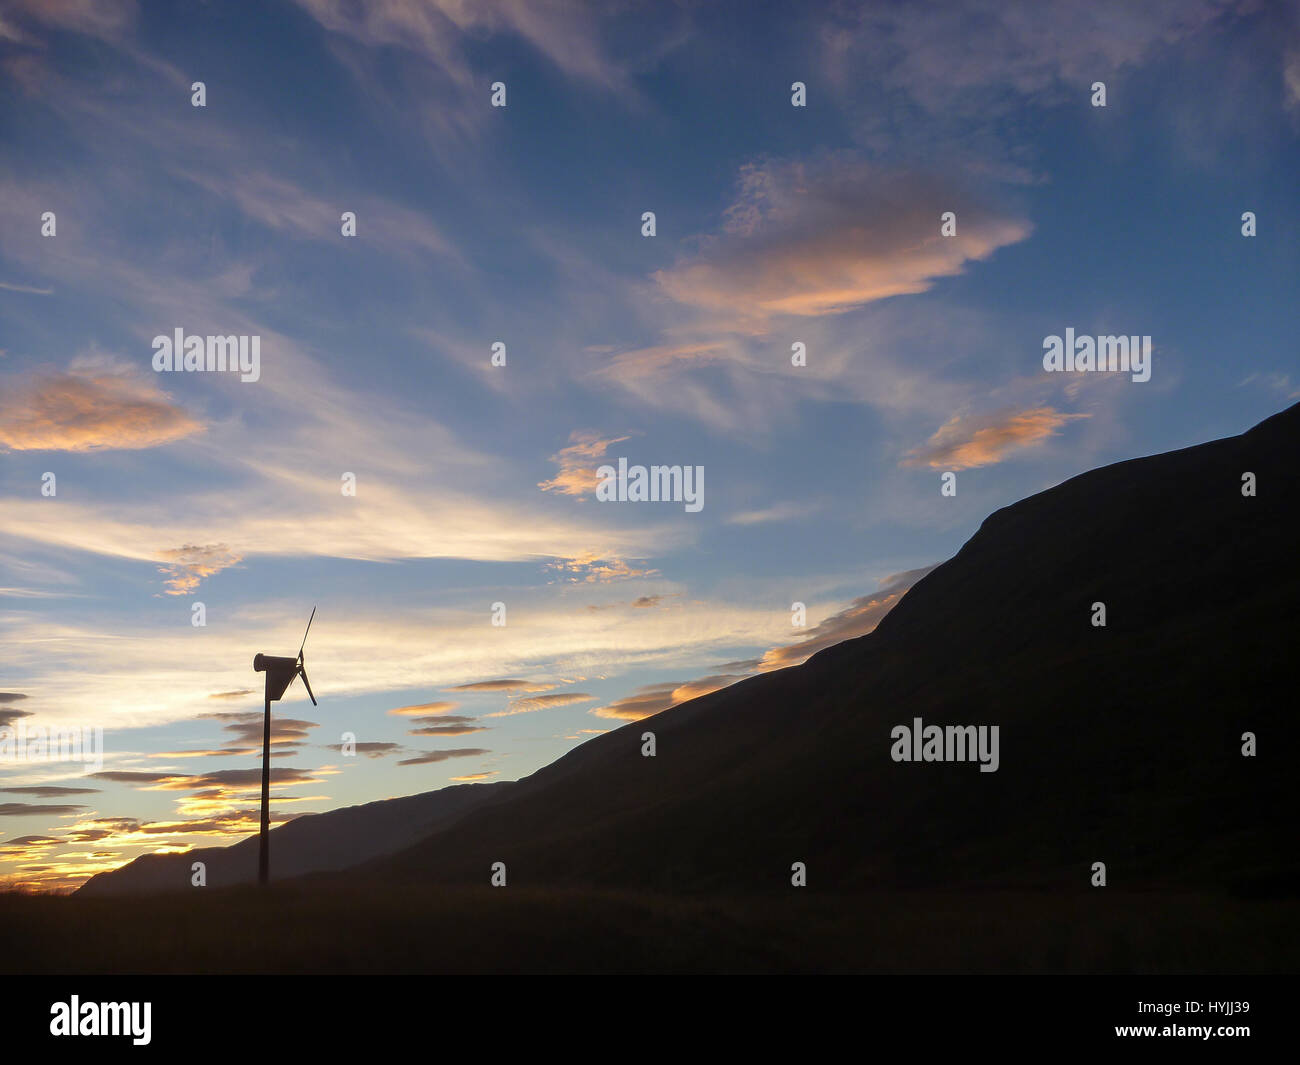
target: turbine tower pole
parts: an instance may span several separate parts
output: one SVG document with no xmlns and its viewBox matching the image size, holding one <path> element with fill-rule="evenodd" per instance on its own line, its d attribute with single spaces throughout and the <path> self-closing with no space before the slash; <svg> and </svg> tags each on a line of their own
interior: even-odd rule
<svg viewBox="0 0 1300 1065">
<path fill-rule="evenodd" d="M 271 729 L 271 703 L 281 699 L 294 680 L 300 675 L 313 705 L 317 704 L 306 675 L 304 655 L 305 644 L 315 612 L 314 607 L 297 658 L 292 658 L 257 654 L 253 661 L 253 671 L 265 673 L 264 720 L 258 881 L 264 887 L 269 883 L 269 796 Z"/>
<path fill-rule="evenodd" d="M 264 721 L 263 756 L 261 790 L 261 812 L 259 858 L 259 885 L 266 886 L 269 880 L 269 770 L 271 703 L 271 675 L 268 671 L 266 682 Z"/>
</svg>

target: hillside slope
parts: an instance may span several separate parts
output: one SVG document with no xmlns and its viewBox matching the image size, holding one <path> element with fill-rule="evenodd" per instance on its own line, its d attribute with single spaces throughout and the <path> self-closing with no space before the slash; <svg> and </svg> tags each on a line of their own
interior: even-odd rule
<svg viewBox="0 0 1300 1065">
<path fill-rule="evenodd" d="M 511 786 L 509 782 L 458 785 L 423 794 L 381 801 L 301 817 L 271 830 L 271 867 L 273 879 L 280 880 L 308 873 L 335 870 L 398 850 L 436 830 L 440 825 L 477 805 L 493 800 Z M 191 887 L 191 866 L 196 860 L 205 863 L 208 888 L 256 882 L 259 842 L 256 834 L 232 846 L 201 848 L 181 853 L 144 855 L 115 870 L 96 875 L 81 886 L 77 895 L 98 896 L 184 890 Z"/>
<path fill-rule="evenodd" d="M 827 649 L 799 667 L 762 675 L 598 737 L 520 783 L 504 800 L 467 813 L 412 847 L 355 869 L 352 876 L 474 883 L 487 881 L 491 862 L 506 862 L 511 883 L 621 886 L 666 890 L 784 888 L 794 861 L 807 862 L 809 883 L 834 890 L 864 887 L 1010 885 L 1087 889 L 1093 861 L 1106 862 L 1110 884 L 1226 889 L 1252 894 L 1294 894 L 1298 864 L 1293 846 L 1294 650 L 1297 634 L 1300 405 L 1237 437 L 1095 470 L 992 514 L 958 554 L 918 583 L 872 634 Z M 893 762 L 891 728 L 917 718 L 936 725 L 999 725 L 1000 769 L 982 774 L 974 764 Z M 656 733 L 658 756 L 641 757 L 641 735 Z M 1258 756 L 1242 757 L 1242 733 L 1258 736 Z M 1092 603 L 1105 602 L 1107 625 L 1092 626 Z M 1242 474 L 1258 477 L 1258 495 L 1243 497 Z"/>
<path fill-rule="evenodd" d="M 272 867 L 277 880 L 305 873 L 384 883 L 486 883 L 492 862 L 505 861 L 511 884 L 753 892 L 786 888 L 792 861 L 806 862 L 810 886 L 834 889 L 990 886 L 1087 888 L 1093 862 L 1102 861 L 1116 886 L 1295 896 L 1300 866 L 1292 845 L 1296 790 L 1288 764 L 1300 736 L 1293 710 L 1292 659 L 1300 625 L 1299 405 L 1237 437 L 1097 469 L 992 514 L 956 556 L 915 585 L 872 634 L 826 649 L 801 666 L 759 676 L 600 736 L 520 782 L 464 786 L 298 819 L 272 833 Z M 233 847 L 143 858 L 86 883 L 81 895 L 116 894 L 186 888 L 192 860 L 205 860 L 211 887 L 254 880 L 258 841 L 253 837 Z M 976 763 L 894 762 L 891 730 L 918 717 L 926 724 L 999 726 L 999 769 L 983 774 Z M 657 757 L 640 755 L 645 731 L 656 733 Z M 1257 736 L 1258 755 L 1242 757 L 1242 733 Z M 1240 493 L 1246 470 L 1258 477 L 1256 497 Z M 1107 626 L 1092 626 L 1093 602 L 1106 604 Z"/>
</svg>

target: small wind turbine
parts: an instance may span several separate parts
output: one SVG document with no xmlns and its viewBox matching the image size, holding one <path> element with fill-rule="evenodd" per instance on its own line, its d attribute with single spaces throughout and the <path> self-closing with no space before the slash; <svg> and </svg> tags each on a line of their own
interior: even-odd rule
<svg viewBox="0 0 1300 1065">
<path fill-rule="evenodd" d="M 294 679 L 300 674 L 313 705 L 318 705 L 311 690 L 305 669 L 304 651 L 305 643 L 315 612 L 314 606 L 297 658 L 271 656 L 259 653 L 254 657 L 253 667 L 256 672 L 265 672 L 265 697 L 263 759 L 261 789 L 261 814 L 259 860 L 259 884 L 266 885 L 269 879 L 269 774 L 270 766 L 271 702 L 280 700 Z"/>
</svg>

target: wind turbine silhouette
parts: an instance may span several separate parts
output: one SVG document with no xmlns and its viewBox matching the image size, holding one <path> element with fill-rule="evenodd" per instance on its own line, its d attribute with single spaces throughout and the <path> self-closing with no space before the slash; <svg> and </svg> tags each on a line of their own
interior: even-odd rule
<svg viewBox="0 0 1300 1065">
<path fill-rule="evenodd" d="M 264 733 L 261 790 L 261 813 L 259 859 L 259 884 L 265 886 L 269 879 L 269 793 L 271 702 L 280 700 L 295 678 L 300 674 L 313 705 L 318 705 L 311 690 L 305 669 L 304 648 L 316 608 L 314 606 L 297 658 L 271 656 L 259 653 L 254 658 L 253 666 L 255 671 L 265 673 Z"/>
</svg>

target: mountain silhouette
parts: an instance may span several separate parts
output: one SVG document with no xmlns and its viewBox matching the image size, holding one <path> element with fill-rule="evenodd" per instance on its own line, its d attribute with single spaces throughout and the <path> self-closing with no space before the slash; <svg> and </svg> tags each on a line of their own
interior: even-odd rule
<svg viewBox="0 0 1300 1065">
<path fill-rule="evenodd" d="M 870 634 L 821 651 L 802 665 L 756 676 L 595 738 L 520 782 L 443 791 L 300 819 L 272 834 L 273 876 L 320 871 L 355 883 L 487 884 L 493 862 L 505 862 L 510 884 L 632 889 L 673 893 L 789 891 L 792 863 L 804 862 L 810 889 L 1018 888 L 1088 891 L 1095 862 L 1105 863 L 1108 884 L 1143 890 L 1222 890 L 1249 896 L 1295 896 L 1300 863 L 1293 848 L 1294 647 L 1299 627 L 1300 409 L 1298 404 L 1237 437 L 1093 470 L 992 514 L 955 556 L 920 580 Z M 256 839 L 228 849 L 146 858 L 87 882 L 82 894 L 188 886 L 189 861 L 210 854 L 209 878 L 253 879 Z M 920 718 L 925 725 L 999 727 L 997 772 L 966 762 L 902 762 L 892 759 L 893 729 Z M 641 754 L 646 731 L 655 734 L 656 756 Z M 1105 627 L 1093 625 L 1096 603 L 1105 604 Z M 1257 752 L 1243 756 L 1245 733 L 1253 734 Z M 1255 495 L 1242 494 L 1247 473 L 1255 475 Z"/>
<path fill-rule="evenodd" d="M 1299 629 L 1300 404 L 1237 437 L 1094 470 L 992 514 L 958 554 L 918 582 L 871 633 L 824 650 L 800 666 L 754 677 L 596 738 L 415 845 L 362 867 L 360 875 L 482 882 L 494 861 L 506 862 L 510 883 L 590 884 L 670 890 L 788 888 L 793 862 L 805 862 L 809 885 L 833 888 L 1004 885 L 1088 888 L 1093 862 L 1106 862 L 1108 883 L 1293 895 L 1298 871 L 1294 845 L 1294 648 Z M 919 717 L 927 724 L 1000 726 L 1000 767 L 982 774 L 975 763 L 895 762 L 891 729 Z M 642 733 L 655 732 L 657 755 L 642 757 Z M 1243 733 L 1254 733 L 1259 751 L 1243 757 Z M 1091 623 L 1097 602 L 1106 604 L 1106 627 Z M 1245 473 L 1255 474 L 1256 495 L 1243 495 Z"/>
<path fill-rule="evenodd" d="M 461 784 L 418 795 L 378 801 L 319 814 L 301 816 L 270 831 L 272 870 L 275 879 L 340 869 L 397 850 L 435 831 L 440 825 L 513 785 L 509 782 Z M 232 846 L 200 848 L 180 853 L 144 855 L 117 869 L 93 876 L 76 893 L 91 896 L 186 890 L 192 886 L 192 862 L 204 862 L 206 885 L 211 888 L 253 883 L 257 881 L 259 837 L 255 834 Z"/>
</svg>

